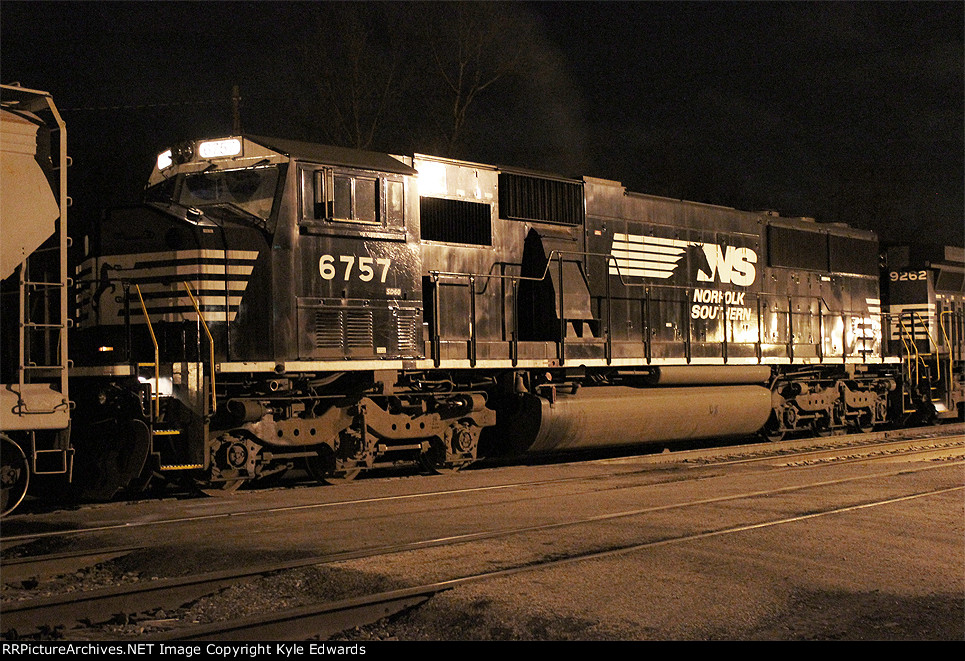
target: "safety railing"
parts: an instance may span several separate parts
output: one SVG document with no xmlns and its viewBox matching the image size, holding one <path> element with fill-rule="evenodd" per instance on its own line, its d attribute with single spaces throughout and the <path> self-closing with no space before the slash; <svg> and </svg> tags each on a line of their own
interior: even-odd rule
<svg viewBox="0 0 965 661">
<path fill-rule="evenodd" d="M 550 268 L 556 269 L 556 305 L 559 311 L 556 353 L 559 366 L 564 366 L 567 358 L 567 319 L 564 313 L 566 300 L 564 265 L 567 257 L 578 257 L 582 266 L 590 259 L 604 259 L 604 292 L 592 298 L 599 300 L 598 318 L 605 362 L 612 365 L 614 336 L 612 321 L 613 299 L 610 276 L 614 270 L 622 286 L 627 289 L 644 289 L 639 299 L 645 324 L 641 332 L 645 360 L 651 362 L 654 356 L 654 345 L 668 342 L 655 339 L 654 304 L 667 302 L 661 296 L 675 291 L 679 299 L 679 319 L 683 327 L 680 334 L 685 358 L 689 363 L 694 357 L 694 331 L 690 310 L 697 287 L 666 285 L 628 281 L 615 256 L 604 253 L 552 250 L 547 258 L 542 274 L 527 276 L 518 274 L 453 272 L 430 270 L 432 321 L 430 329 L 430 354 L 435 366 L 441 365 L 443 336 L 440 303 L 440 285 L 447 280 L 463 284 L 468 292 L 469 327 L 468 358 L 471 367 L 478 363 L 477 296 L 481 295 L 491 281 L 510 281 L 512 305 L 508 311 L 511 316 L 509 327 L 509 357 L 513 366 L 519 363 L 519 289 L 522 282 L 540 283 L 550 278 Z M 837 351 L 830 355 L 824 346 L 829 332 L 828 317 L 841 320 L 840 359 L 843 364 L 859 356 L 865 363 L 881 341 L 882 314 L 861 312 L 862 319 L 877 318 L 878 334 L 869 338 L 866 330 L 854 340 L 854 351 L 849 351 L 847 311 L 833 311 L 822 297 L 755 292 L 747 297 L 757 318 L 756 340 L 736 341 L 729 314 L 730 305 L 724 297 L 720 303 L 720 357 L 727 362 L 735 345 L 753 345 L 754 357 L 760 362 L 764 357 L 764 345 L 774 344 L 765 341 L 765 311 L 770 309 L 766 301 L 777 299 L 786 302 L 786 308 L 778 310 L 785 316 L 786 329 L 784 341 L 787 359 L 794 361 L 796 346 L 812 345 L 814 356 L 823 362 L 832 354 L 837 361 Z M 808 343 L 797 343 L 795 317 L 815 318 L 817 322 L 816 339 Z M 805 302 L 806 313 L 794 313 L 794 303 Z M 485 282 L 482 291 L 475 290 L 479 281 Z M 810 312 L 812 304 L 817 307 L 817 315 Z"/>
<path fill-rule="evenodd" d="M 154 359 L 153 363 L 137 363 L 137 367 L 153 367 L 154 371 L 154 381 L 151 395 L 153 419 L 157 419 L 160 414 L 160 403 L 159 396 L 160 374 L 159 345 L 139 286 L 135 283 L 135 288 L 147 326 L 154 350 Z"/>
<path fill-rule="evenodd" d="M 213 338 L 202 312 L 187 282 L 182 282 L 185 289 L 199 318 L 201 324 L 208 339 L 209 349 L 210 389 L 210 412 L 213 413 L 216 409 L 215 358 L 215 347 Z"/>
</svg>

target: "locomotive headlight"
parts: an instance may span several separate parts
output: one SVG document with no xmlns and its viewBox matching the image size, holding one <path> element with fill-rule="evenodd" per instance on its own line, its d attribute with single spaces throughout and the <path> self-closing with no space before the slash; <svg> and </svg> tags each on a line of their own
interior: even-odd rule
<svg viewBox="0 0 965 661">
<path fill-rule="evenodd" d="M 223 139 L 203 142 L 199 145 L 199 156 L 206 159 L 235 156 L 241 153 L 242 147 L 241 141 L 236 138 Z"/>
<path fill-rule="evenodd" d="M 173 165 L 173 157 L 172 150 L 168 149 L 157 156 L 157 167 L 159 170 L 163 170 Z"/>
</svg>

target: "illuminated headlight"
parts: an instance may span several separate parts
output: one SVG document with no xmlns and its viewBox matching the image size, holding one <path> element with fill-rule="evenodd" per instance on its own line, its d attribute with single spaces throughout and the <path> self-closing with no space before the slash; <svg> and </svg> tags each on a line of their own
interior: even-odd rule
<svg viewBox="0 0 965 661">
<path fill-rule="evenodd" d="M 157 156 L 157 167 L 159 170 L 163 170 L 169 167 L 173 164 L 173 159 L 172 150 L 168 149 Z"/>
<path fill-rule="evenodd" d="M 199 146 L 199 153 L 200 157 L 205 159 L 235 156 L 241 153 L 242 146 L 240 140 L 236 138 L 225 139 L 202 142 Z"/>
</svg>

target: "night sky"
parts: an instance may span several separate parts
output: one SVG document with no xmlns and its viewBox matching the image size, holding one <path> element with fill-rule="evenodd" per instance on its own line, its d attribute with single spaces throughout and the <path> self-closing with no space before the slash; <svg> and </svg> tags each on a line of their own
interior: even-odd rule
<svg viewBox="0 0 965 661">
<path fill-rule="evenodd" d="M 963 245 L 965 100 L 965 2 L 628 3 L 486 3 L 495 34 L 486 43 L 489 64 L 510 58 L 513 66 L 474 98 L 457 141 L 442 128 L 451 102 L 431 55 L 449 52 L 456 8 L 443 3 L 205 2 L 3 2 L 0 8 L 0 81 L 50 91 L 68 123 L 71 194 L 81 217 L 107 205 L 137 201 L 158 152 L 180 139 L 228 135 L 232 130 L 231 88 L 240 86 L 242 130 L 256 134 L 341 143 L 319 80 L 349 76 L 345 14 L 364 27 L 366 79 L 379 82 L 390 71 L 393 92 L 371 133 L 368 148 L 395 153 L 432 153 L 483 162 L 619 180 L 632 190 L 754 210 L 768 209 L 876 230 L 885 241 L 913 239 Z"/>
</svg>

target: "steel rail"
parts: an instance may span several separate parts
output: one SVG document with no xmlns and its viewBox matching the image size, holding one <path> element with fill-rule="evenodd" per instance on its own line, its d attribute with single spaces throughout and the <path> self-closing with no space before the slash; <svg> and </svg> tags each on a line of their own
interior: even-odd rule
<svg viewBox="0 0 965 661">
<path fill-rule="evenodd" d="M 2 544 L 21 543 L 31 540 L 128 529 L 270 514 L 312 509 L 324 509 L 362 504 L 437 497 L 447 497 L 463 493 L 504 490 L 525 486 L 536 486 L 591 479 L 607 479 L 613 475 L 582 476 L 442 490 L 318 503 L 312 503 L 188 516 L 139 522 L 127 522 L 67 530 L 4 536 L 0 538 Z M 631 455 L 632 460 L 642 463 L 667 463 L 694 462 L 709 454 L 728 455 L 758 451 L 769 453 L 765 456 L 742 460 L 731 460 L 737 462 L 773 459 L 777 452 L 790 446 L 808 446 L 801 449 L 794 449 L 779 456 L 790 457 L 818 451 L 807 445 L 813 443 L 830 444 L 838 446 L 855 441 L 859 443 L 845 446 L 848 450 L 875 446 L 879 440 L 897 436 L 897 442 L 922 439 L 921 433 L 928 435 L 965 432 L 965 423 L 901 430 L 891 430 L 839 436 L 806 438 L 764 443 L 668 452 L 649 455 Z M 625 461 L 626 457 L 618 459 L 599 459 L 604 464 Z M 693 463 L 694 467 L 710 465 L 709 463 Z M 725 461 L 713 465 L 723 465 Z"/>
<path fill-rule="evenodd" d="M 4 583 L 8 583 L 29 578 L 36 578 L 53 576 L 87 567 L 128 555 L 144 547 L 112 547 L 109 548 L 48 554 L 36 556 L 26 556 L 0 560 L 0 574 Z"/>
<path fill-rule="evenodd" d="M 482 531 L 307 558 L 284 562 L 118 586 L 24 601 L 2 603 L 0 607 L 4 630 L 14 629 L 20 632 L 44 626 L 64 625 L 83 619 L 94 622 L 120 613 L 139 612 L 153 608 L 174 608 L 222 588 L 272 573 L 353 559 L 369 558 L 395 553 L 550 530 L 703 505 L 757 498 L 898 475 L 965 465 L 965 460 L 926 466 L 910 470 L 906 467 L 876 474 L 820 481 L 810 483 L 607 513 L 565 521 L 497 530 Z"/>
<path fill-rule="evenodd" d="M 742 525 L 619 546 L 607 549 L 574 554 L 565 557 L 464 576 L 404 589 L 368 595 L 354 599 L 279 611 L 192 627 L 176 628 L 138 638 L 145 640 L 216 640 L 220 641 L 303 640 L 309 637 L 324 639 L 338 632 L 378 621 L 389 614 L 420 605 L 437 593 L 473 583 L 555 568 L 576 563 L 603 559 L 665 546 L 681 544 L 811 520 L 821 517 L 845 513 L 963 490 L 965 486 L 955 486 L 851 505 Z"/>
<path fill-rule="evenodd" d="M 911 439 L 899 440 L 883 443 L 873 443 L 853 445 L 843 445 L 838 447 L 796 451 L 791 453 L 774 453 L 767 455 L 690 464 L 691 467 L 728 466 L 770 462 L 777 460 L 796 461 L 814 459 L 838 459 L 840 463 L 848 463 L 860 461 L 869 461 L 877 459 L 906 457 L 914 455 L 948 451 L 958 448 L 965 450 L 965 436 L 960 437 L 951 437 L 947 442 L 947 437 L 923 439 Z M 852 456 L 864 450 L 872 450 L 861 456 Z M 898 453 L 885 455 L 881 453 L 897 449 Z M 914 442 L 920 443 L 915 447 L 902 447 Z M 928 443 L 933 443 L 932 447 L 920 447 Z"/>
</svg>

